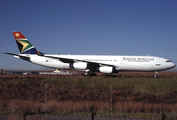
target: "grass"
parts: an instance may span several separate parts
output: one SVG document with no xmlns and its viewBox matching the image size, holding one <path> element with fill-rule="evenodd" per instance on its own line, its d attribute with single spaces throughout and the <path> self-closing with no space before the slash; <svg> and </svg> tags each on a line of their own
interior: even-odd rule
<svg viewBox="0 0 177 120">
<path fill-rule="evenodd" d="M 46 77 L 42 78 L 38 77 L 27 77 L 18 78 L 18 76 L 14 78 L 0 78 L 0 84 L 18 84 L 18 82 L 20 82 L 25 83 L 29 85 L 40 85 L 49 84 L 49 85 L 57 87 L 61 89 L 77 89 L 76 93 L 77 92 L 82 93 L 90 91 L 91 92 L 99 91 L 106 92 L 110 90 L 110 85 L 112 85 L 113 92 L 114 91 L 126 92 L 137 93 L 142 93 L 149 94 L 157 96 L 164 96 L 169 93 L 176 91 L 177 91 L 177 86 L 176 88 L 177 83 L 177 79 L 175 78 L 95 78 L 97 77 L 89 78 L 81 77 L 77 78 L 67 77 L 50 77 L 52 78 Z M 125 90 L 126 91 L 121 91 L 121 90 Z"/>
<path fill-rule="evenodd" d="M 153 116 L 158 119 L 160 115 L 163 111 L 169 118 L 173 118 L 177 113 L 177 78 L 123 78 L 101 77 L 91 77 L 69 76 L 44 76 L 36 75 L 34 76 L 0 76 L 0 115 L 20 114 L 33 113 L 38 114 L 45 113 L 45 105 L 47 104 L 48 115 L 81 115 L 89 116 L 91 107 L 94 106 L 97 111 L 97 116 L 106 117 L 122 117 L 145 118 Z M 110 109 L 112 100 L 112 115 Z"/>
</svg>

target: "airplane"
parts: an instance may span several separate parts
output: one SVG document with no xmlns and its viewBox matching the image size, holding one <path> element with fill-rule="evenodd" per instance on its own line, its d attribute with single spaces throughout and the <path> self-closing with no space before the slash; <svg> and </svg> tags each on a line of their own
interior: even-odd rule
<svg viewBox="0 0 177 120">
<path fill-rule="evenodd" d="M 37 50 L 28 40 L 21 32 L 16 32 L 14 31 L 12 32 L 18 46 L 20 53 L 21 54 L 17 54 L 4 52 L 6 54 L 8 54 L 20 59 L 39 65 L 55 69 L 73 69 L 83 71 L 85 71 L 84 75 L 87 76 L 96 75 L 95 72 L 108 73 L 117 73 L 121 71 L 151 71 L 155 72 L 154 77 L 158 76 L 157 75 L 157 71 L 161 71 L 171 69 L 177 66 L 168 59 L 160 57 L 152 56 L 126 56 L 122 55 L 122 56 L 101 55 L 70 55 L 50 54 L 45 54 Z"/>
</svg>

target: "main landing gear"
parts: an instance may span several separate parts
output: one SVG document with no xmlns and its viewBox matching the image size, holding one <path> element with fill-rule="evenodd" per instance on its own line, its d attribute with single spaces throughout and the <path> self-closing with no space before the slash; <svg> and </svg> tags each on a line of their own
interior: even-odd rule
<svg viewBox="0 0 177 120">
<path fill-rule="evenodd" d="M 86 76 L 96 76 L 96 75 L 93 71 L 87 70 L 86 71 L 86 72 L 81 75 Z"/>
<path fill-rule="evenodd" d="M 155 78 L 156 78 L 158 74 L 157 70 L 156 72 L 155 70 L 154 77 Z"/>
</svg>

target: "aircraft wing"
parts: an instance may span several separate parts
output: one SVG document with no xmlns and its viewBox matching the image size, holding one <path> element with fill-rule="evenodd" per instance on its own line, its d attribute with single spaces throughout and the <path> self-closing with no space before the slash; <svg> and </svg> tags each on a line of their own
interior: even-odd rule
<svg viewBox="0 0 177 120">
<path fill-rule="evenodd" d="M 30 59 L 30 57 L 20 55 L 11 53 L 3 52 L 5 54 L 11 55 L 17 58 L 18 58 L 31 62 Z"/>
<path fill-rule="evenodd" d="M 78 61 L 79 62 L 86 62 L 92 66 L 92 65 L 95 66 L 102 66 L 100 65 L 106 66 L 117 67 L 115 66 L 110 64 L 106 64 L 101 62 L 96 62 L 84 60 L 79 59 L 65 58 L 61 57 L 47 56 L 43 56 L 46 57 L 56 59 L 58 59 L 63 62 L 66 63 L 73 63 Z"/>
</svg>

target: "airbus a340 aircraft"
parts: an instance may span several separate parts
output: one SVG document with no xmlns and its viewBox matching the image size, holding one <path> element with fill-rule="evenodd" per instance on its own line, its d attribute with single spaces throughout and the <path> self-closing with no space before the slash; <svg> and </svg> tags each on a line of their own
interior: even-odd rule
<svg viewBox="0 0 177 120">
<path fill-rule="evenodd" d="M 91 75 L 95 73 L 93 72 L 110 73 L 117 73 L 120 71 L 155 71 L 153 72 L 167 70 L 175 67 L 176 65 L 169 60 L 164 58 L 152 56 L 116 56 L 96 55 L 71 55 L 45 54 L 41 52 L 38 51 L 26 38 L 21 32 L 13 32 L 14 37 L 18 46 L 19 50 L 21 54 L 5 53 L 6 54 L 12 55 L 17 58 L 33 63 L 39 65 L 51 68 L 58 69 L 72 69 L 86 71 L 85 75 Z"/>
</svg>

